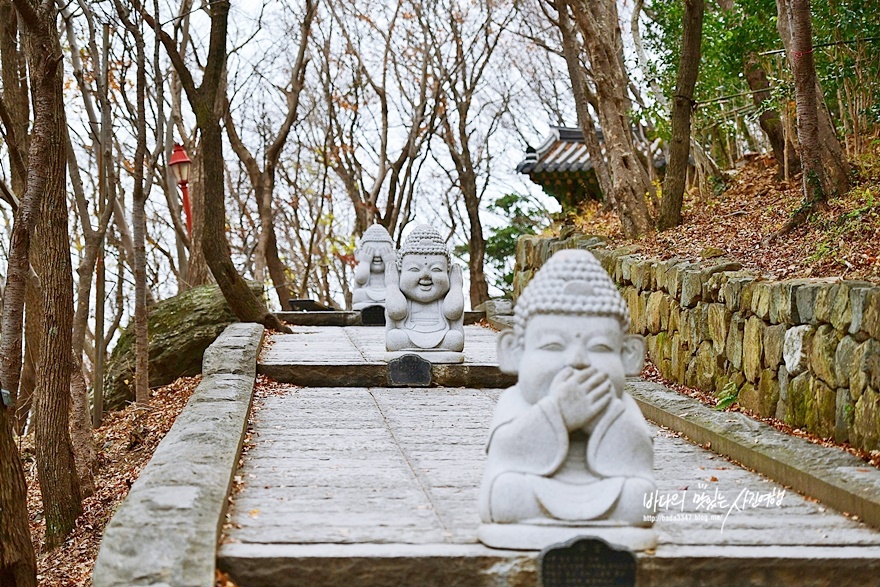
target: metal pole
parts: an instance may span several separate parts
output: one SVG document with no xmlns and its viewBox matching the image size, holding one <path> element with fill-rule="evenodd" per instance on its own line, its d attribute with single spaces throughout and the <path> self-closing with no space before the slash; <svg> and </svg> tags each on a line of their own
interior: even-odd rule
<svg viewBox="0 0 880 587">
<path fill-rule="evenodd" d="M 93 427 L 100 426 L 103 416 L 104 382 L 104 360 L 106 343 L 104 333 L 106 291 L 105 287 L 104 240 L 99 243 L 96 271 L 95 347 L 95 360 L 93 402 Z M 111 162 L 110 135 L 111 126 L 109 92 L 109 23 L 104 23 L 103 28 L 102 57 L 102 75 L 103 97 L 102 101 L 100 150 L 98 155 L 99 177 L 99 195 L 98 202 L 99 218 L 103 215 L 108 198 L 109 191 L 107 167 Z"/>
</svg>

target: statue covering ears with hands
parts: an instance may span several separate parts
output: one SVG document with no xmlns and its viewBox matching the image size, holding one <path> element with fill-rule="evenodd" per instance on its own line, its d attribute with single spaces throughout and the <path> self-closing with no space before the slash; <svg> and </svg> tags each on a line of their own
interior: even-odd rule
<svg viewBox="0 0 880 587">
<path fill-rule="evenodd" d="M 395 260 L 390 252 L 385 254 L 386 314 L 386 348 L 391 358 L 409 353 L 416 354 L 429 361 L 437 363 L 455 363 L 463 361 L 464 335 L 463 327 L 464 305 L 463 284 L 461 267 L 450 263 L 450 256 L 445 243 L 436 229 L 426 224 L 415 227 L 405 240 Z"/>
</svg>

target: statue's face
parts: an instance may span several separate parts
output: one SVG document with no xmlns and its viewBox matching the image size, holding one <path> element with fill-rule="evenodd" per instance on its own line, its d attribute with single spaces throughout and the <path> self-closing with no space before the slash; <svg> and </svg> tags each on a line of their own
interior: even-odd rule
<svg viewBox="0 0 880 587">
<path fill-rule="evenodd" d="M 526 326 L 522 342 L 523 347 L 519 370 L 519 386 L 527 401 L 535 403 L 548 394 L 552 380 L 563 368 L 568 367 L 579 370 L 592 366 L 598 371 L 606 373 L 619 397 L 624 389 L 625 379 L 624 361 L 622 356 L 624 335 L 620 323 L 614 318 L 602 316 L 553 314 L 531 316 Z"/>
<path fill-rule="evenodd" d="M 400 289 L 407 298 L 424 303 L 435 301 L 446 295 L 450 287 L 448 262 L 445 255 L 437 254 L 428 255 L 414 254 L 405 254 L 402 261 L 400 279 Z"/>
<path fill-rule="evenodd" d="M 385 269 L 385 264 L 382 258 L 382 254 L 390 250 L 390 246 L 384 243 L 371 243 L 363 247 L 370 260 L 370 272 L 378 274 L 384 273 Z"/>
</svg>

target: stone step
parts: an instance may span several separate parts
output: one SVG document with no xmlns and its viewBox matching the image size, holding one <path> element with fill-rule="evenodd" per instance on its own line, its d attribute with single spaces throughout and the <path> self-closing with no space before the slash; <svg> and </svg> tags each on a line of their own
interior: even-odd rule
<svg viewBox="0 0 880 587">
<path fill-rule="evenodd" d="M 355 326 L 345 327 L 321 327 L 293 326 L 293 334 L 275 334 L 269 340 L 258 361 L 258 372 L 281 382 L 314 387 L 382 387 L 393 385 L 384 341 L 385 331 L 380 328 Z M 430 369 L 432 386 L 490 388 L 506 387 L 515 383 L 515 376 L 504 374 L 497 368 L 496 335 L 494 330 L 473 325 L 464 326 L 465 337 L 464 362 L 457 364 L 433 364 Z"/>
<path fill-rule="evenodd" d="M 477 502 L 487 430 L 500 389 L 303 387 L 289 386 L 255 399 L 251 434 L 238 475 L 243 482 L 233 499 L 226 528 L 218 553 L 218 566 L 247 587 L 307 585 L 536 585 L 537 552 L 492 550 L 477 543 Z M 675 501 L 657 511 L 658 548 L 636 555 L 638 586 L 745 585 L 880 585 L 880 533 L 663 429 L 651 424 L 655 447 L 655 471 L 659 494 Z M 758 508 L 743 499 L 746 491 L 777 499 Z"/>
<path fill-rule="evenodd" d="M 279 319 L 291 325 L 298 326 L 333 326 L 338 327 L 363 325 L 360 311 L 340 311 L 330 310 L 328 311 L 284 311 L 274 313 Z M 468 325 L 475 324 L 486 318 L 486 311 L 465 311 L 464 316 L 464 324 Z"/>
</svg>

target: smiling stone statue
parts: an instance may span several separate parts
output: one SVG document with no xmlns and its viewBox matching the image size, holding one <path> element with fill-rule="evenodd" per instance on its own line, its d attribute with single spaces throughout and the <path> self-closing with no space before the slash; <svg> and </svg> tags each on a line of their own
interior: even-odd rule
<svg viewBox="0 0 880 587">
<path fill-rule="evenodd" d="M 464 300 L 461 267 L 450 263 L 449 253 L 441 236 L 434 228 L 420 224 L 409 234 L 397 256 L 396 264 L 390 255 L 386 253 L 386 348 L 390 353 L 389 358 L 411 353 L 435 363 L 455 363 L 463 361 L 464 336 L 463 331 Z"/>
<path fill-rule="evenodd" d="M 482 523 L 478 533 L 481 542 L 496 548 L 538 549 L 582 535 L 600 536 L 610 542 L 634 549 L 652 548 L 657 539 L 645 517 L 644 495 L 654 492 L 652 437 L 635 401 L 624 392 L 625 376 L 640 374 L 644 359 L 644 338 L 627 334 L 628 312 L 624 301 L 598 261 L 587 251 L 567 250 L 556 253 L 528 284 L 516 303 L 513 329 L 501 332 L 498 341 L 499 368 L 506 373 L 518 374 L 518 383 L 501 394 L 491 426 L 486 463 L 479 504 Z"/>
<path fill-rule="evenodd" d="M 388 253 L 393 254 L 393 242 L 387 230 L 381 225 L 376 224 L 371 226 L 364 232 L 355 255 L 357 263 L 354 273 L 355 282 L 352 294 L 352 308 L 357 311 L 372 306 L 384 306 L 386 293 L 385 278 L 385 263 L 382 256 Z"/>
</svg>

